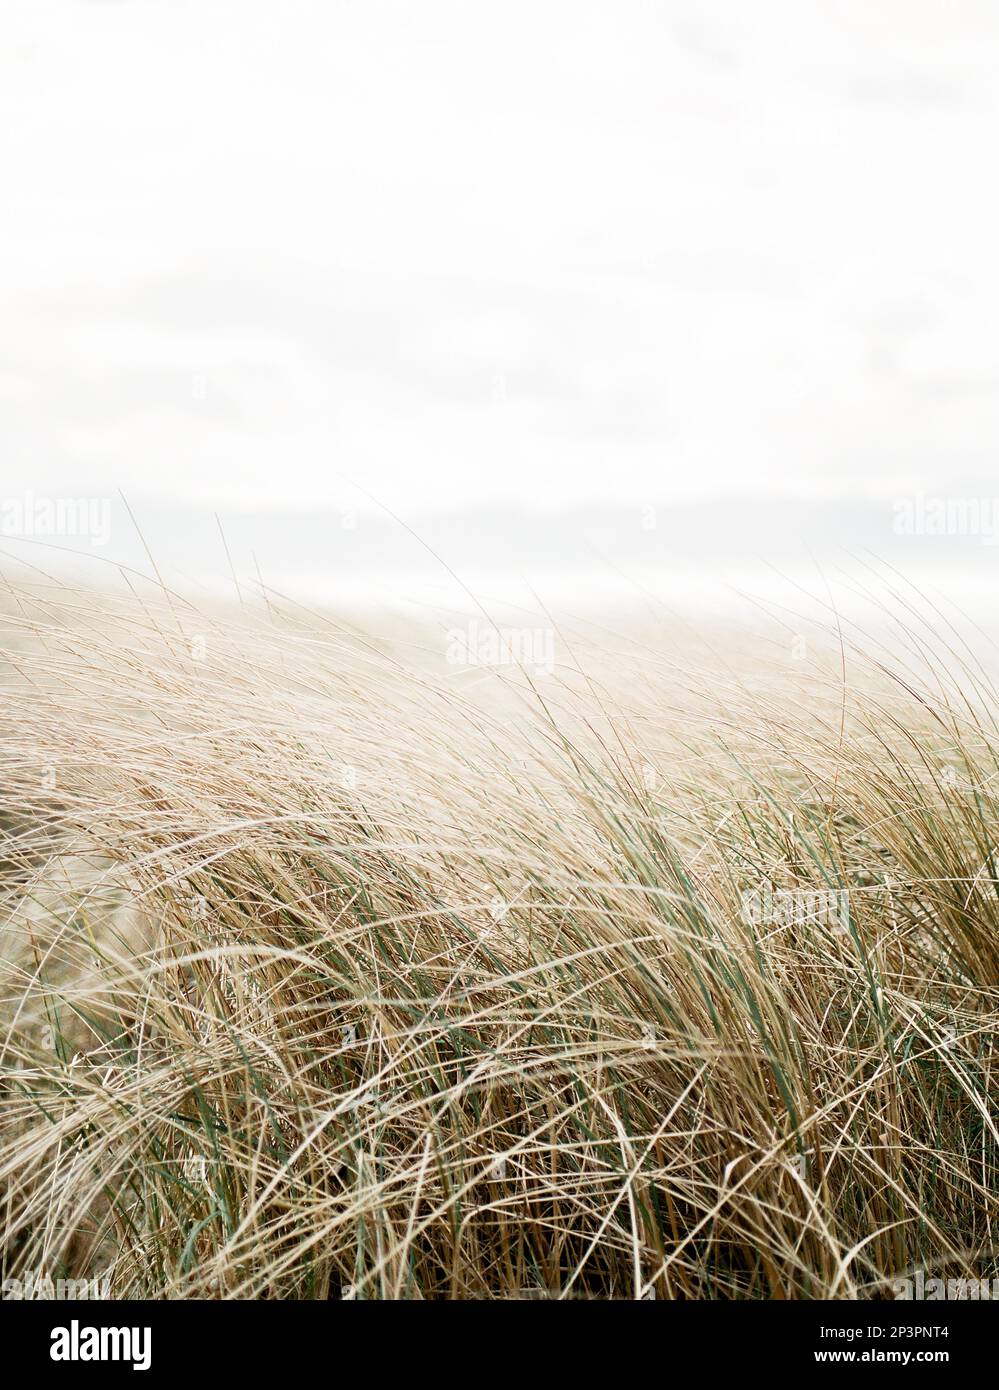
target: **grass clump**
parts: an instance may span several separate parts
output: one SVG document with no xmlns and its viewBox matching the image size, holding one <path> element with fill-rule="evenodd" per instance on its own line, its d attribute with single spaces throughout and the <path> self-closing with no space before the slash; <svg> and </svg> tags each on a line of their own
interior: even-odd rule
<svg viewBox="0 0 999 1390">
<path fill-rule="evenodd" d="M 447 669 L 442 634 L 419 628 L 385 636 L 269 603 L 265 615 L 198 612 L 179 598 L 114 600 L 37 587 L 16 592 L 4 615 L 6 665 L 0 693 L 0 1043 L 3 1274 L 107 1275 L 115 1297 L 340 1298 L 859 1298 L 884 1295 L 912 1269 L 989 1278 L 996 1271 L 995 1035 L 999 986 L 995 690 L 971 655 L 909 630 L 889 648 L 838 635 L 806 662 L 788 657 L 779 631 L 688 646 L 657 630 L 558 629 L 554 671 Z"/>
</svg>

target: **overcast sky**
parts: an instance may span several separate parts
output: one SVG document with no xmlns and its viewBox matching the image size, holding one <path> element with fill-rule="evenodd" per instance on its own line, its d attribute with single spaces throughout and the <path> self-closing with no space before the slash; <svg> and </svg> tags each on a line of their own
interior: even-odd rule
<svg viewBox="0 0 999 1390">
<path fill-rule="evenodd" d="M 277 543 L 280 512 L 371 507 L 350 478 L 402 516 L 683 505 L 719 499 L 878 507 L 915 488 L 999 492 L 999 300 L 996 151 L 999 128 L 999 13 L 993 0 L 648 0 L 383 3 L 375 0 L 4 0 L 0 49 L 0 358 L 3 493 L 123 488 L 140 512 L 267 513 Z"/>
</svg>

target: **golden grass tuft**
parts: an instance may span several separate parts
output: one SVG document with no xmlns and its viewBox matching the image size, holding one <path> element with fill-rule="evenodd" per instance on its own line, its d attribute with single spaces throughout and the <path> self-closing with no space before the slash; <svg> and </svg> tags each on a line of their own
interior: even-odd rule
<svg viewBox="0 0 999 1390">
<path fill-rule="evenodd" d="M 647 627 L 619 633 L 579 622 L 557 632 L 555 672 L 448 668 L 442 630 L 364 627 L 295 611 L 272 596 L 264 612 L 200 612 L 174 596 L 114 598 L 40 586 L 16 590 L 5 608 L 0 713 L 0 1177 L 4 1277 L 108 1275 L 114 1297 L 323 1298 L 849 1298 L 883 1296 L 911 1269 L 985 1278 L 997 1271 L 995 1078 L 999 967 L 997 696 L 985 670 L 946 632 L 903 631 L 890 647 L 833 634 L 798 661 L 780 630 L 700 641 Z"/>
</svg>

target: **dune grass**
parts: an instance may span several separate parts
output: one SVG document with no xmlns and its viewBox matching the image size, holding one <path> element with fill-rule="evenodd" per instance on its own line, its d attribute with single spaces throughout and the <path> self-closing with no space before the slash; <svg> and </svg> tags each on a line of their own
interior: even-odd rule
<svg viewBox="0 0 999 1390">
<path fill-rule="evenodd" d="M 442 629 L 354 624 L 296 611 L 272 595 L 260 611 L 199 611 L 181 599 L 142 592 L 120 599 L 38 585 L 13 592 L 5 605 L 0 711 L 0 1189 L 3 1277 L 107 1275 L 115 1298 L 890 1298 L 892 1282 L 916 1267 L 947 1277 L 996 1274 L 996 1022 L 999 1017 L 998 700 L 986 670 L 948 633 L 908 618 L 887 647 L 848 627 L 798 646 L 786 630 L 684 638 L 651 624 L 625 632 L 579 623 L 555 630 L 555 670 L 448 668 Z"/>
</svg>

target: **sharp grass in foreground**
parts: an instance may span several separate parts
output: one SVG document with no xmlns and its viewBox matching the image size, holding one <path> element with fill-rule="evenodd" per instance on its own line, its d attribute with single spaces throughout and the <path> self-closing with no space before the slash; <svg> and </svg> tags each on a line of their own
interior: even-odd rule
<svg viewBox="0 0 999 1390">
<path fill-rule="evenodd" d="M 112 599 L 37 586 L 6 601 L 0 772 L 0 1182 L 4 1277 L 107 1275 L 114 1297 L 370 1298 L 643 1297 L 797 1298 L 885 1296 L 910 1269 L 986 1278 L 997 1270 L 995 1089 L 999 959 L 998 699 L 985 673 L 953 637 L 902 632 L 890 651 L 842 637 L 795 661 L 785 638 L 678 653 L 660 634 L 559 629 L 554 673 L 447 668 L 443 631 L 396 632 L 390 640 L 270 602 L 261 617 L 199 613 L 180 599 Z"/>
</svg>

